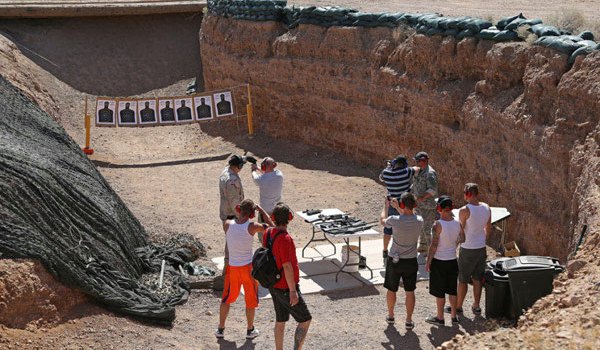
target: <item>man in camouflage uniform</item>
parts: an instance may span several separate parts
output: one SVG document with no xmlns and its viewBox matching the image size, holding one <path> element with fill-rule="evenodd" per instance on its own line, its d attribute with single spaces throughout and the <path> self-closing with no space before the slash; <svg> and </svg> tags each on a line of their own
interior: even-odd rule
<svg viewBox="0 0 600 350">
<path fill-rule="evenodd" d="M 423 253 L 427 253 L 431 239 L 431 230 L 436 217 L 436 204 L 435 200 L 438 190 L 437 172 L 427 164 L 429 159 L 427 152 L 418 152 L 413 159 L 415 160 L 420 170 L 413 178 L 413 183 L 411 187 L 411 191 L 415 196 L 417 200 L 417 204 L 416 213 L 422 217 L 424 221 L 423 228 L 419 240 L 418 252 Z"/>
<path fill-rule="evenodd" d="M 222 221 L 234 219 L 236 218 L 236 206 L 242 202 L 244 198 L 244 194 L 241 179 L 238 174 L 241 170 L 246 161 L 243 157 L 237 155 L 233 155 L 228 162 L 229 166 L 222 171 L 219 178 L 220 206 L 220 218 Z"/>
<path fill-rule="evenodd" d="M 232 155 L 228 162 L 229 166 L 222 171 L 219 178 L 220 208 L 219 214 L 223 224 L 227 220 L 235 219 L 237 213 L 236 208 L 244 199 L 244 194 L 241 179 L 238 175 L 246 161 L 243 157 L 236 155 Z M 226 241 L 224 252 L 225 256 L 224 261 L 225 265 L 223 270 L 223 274 L 215 279 L 213 287 L 216 290 L 222 290 L 225 272 L 228 265 L 229 253 Z"/>
</svg>

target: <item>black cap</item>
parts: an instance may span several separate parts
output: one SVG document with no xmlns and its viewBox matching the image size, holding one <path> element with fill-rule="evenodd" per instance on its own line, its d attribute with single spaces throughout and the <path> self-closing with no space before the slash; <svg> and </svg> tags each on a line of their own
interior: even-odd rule
<svg viewBox="0 0 600 350">
<path fill-rule="evenodd" d="M 437 203 L 441 208 L 442 209 L 451 208 L 452 210 L 453 206 L 453 202 L 450 196 L 440 196 L 438 199 Z"/>
<path fill-rule="evenodd" d="M 246 161 L 243 157 L 236 155 L 232 155 L 228 162 L 230 166 L 234 166 L 241 167 L 246 163 Z"/>
<path fill-rule="evenodd" d="M 429 158 L 428 154 L 426 152 L 422 151 L 416 154 L 413 159 L 417 161 L 420 160 L 428 160 Z"/>
<path fill-rule="evenodd" d="M 391 161 L 391 166 L 395 168 L 403 168 L 407 166 L 408 164 L 407 159 L 404 155 L 400 155 Z"/>
</svg>

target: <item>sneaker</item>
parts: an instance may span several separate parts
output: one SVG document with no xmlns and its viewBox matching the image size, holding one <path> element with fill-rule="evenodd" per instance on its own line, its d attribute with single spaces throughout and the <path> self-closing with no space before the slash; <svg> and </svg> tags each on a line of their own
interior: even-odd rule
<svg viewBox="0 0 600 350">
<path fill-rule="evenodd" d="M 415 325 L 413 321 L 409 321 L 405 322 L 405 328 L 406 330 L 410 330 L 414 329 Z"/>
<path fill-rule="evenodd" d="M 218 338 L 224 338 L 224 328 L 218 328 L 216 332 L 215 331 L 215 336 Z"/>
<path fill-rule="evenodd" d="M 432 324 L 439 326 L 443 326 L 445 325 L 445 321 L 443 319 L 439 319 L 435 316 L 430 316 L 425 319 L 426 322 Z"/>
<path fill-rule="evenodd" d="M 260 333 L 254 326 L 251 330 L 247 330 L 246 340 L 247 339 L 253 339 L 257 337 Z"/>
<path fill-rule="evenodd" d="M 395 322 L 395 321 L 394 317 L 391 317 L 387 316 L 386 318 L 386 322 L 389 324 L 394 324 Z"/>
<path fill-rule="evenodd" d="M 458 316 L 454 317 L 451 318 L 452 324 L 459 324 L 459 320 Z"/>
<path fill-rule="evenodd" d="M 444 309 L 446 313 L 451 313 L 451 308 L 450 306 L 446 306 Z M 457 314 L 461 314 L 463 313 L 463 309 L 461 308 L 457 308 L 456 311 Z"/>
<path fill-rule="evenodd" d="M 472 307 L 472 312 L 476 315 L 481 315 L 482 311 L 480 307 Z"/>
</svg>

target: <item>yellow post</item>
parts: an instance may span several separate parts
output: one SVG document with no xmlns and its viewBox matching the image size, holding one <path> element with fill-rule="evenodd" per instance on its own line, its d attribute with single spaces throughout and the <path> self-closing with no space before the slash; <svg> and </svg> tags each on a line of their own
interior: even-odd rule
<svg viewBox="0 0 600 350">
<path fill-rule="evenodd" d="M 91 138 L 91 117 L 88 113 L 88 98 L 86 95 L 85 102 L 85 112 L 84 116 L 86 133 L 85 136 L 85 147 L 83 150 L 84 153 L 89 155 L 93 154 L 94 150 L 90 148 Z"/>
<path fill-rule="evenodd" d="M 247 85 L 248 99 L 247 109 L 248 129 L 248 133 L 251 137 L 253 134 L 253 113 L 251 95 L 251 90 L 249 82 Z"/>
</svg>

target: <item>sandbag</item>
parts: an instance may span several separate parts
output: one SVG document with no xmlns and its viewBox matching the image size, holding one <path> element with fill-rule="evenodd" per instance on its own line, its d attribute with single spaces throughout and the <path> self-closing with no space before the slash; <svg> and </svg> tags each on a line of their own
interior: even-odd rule
<svg viewBox="0 0 600 350">
<path fill-rule="evenodd" d="M 513 31 L 508 30 L 504 30 L 499 32 L 492 37 L 492 40 L 498 42 L 502 42 L 518 40 L 519 38 L 517 33 Z"/>
<path fill-rule="evenodd" d="M 590 46 L 582 46 L 575 50 L 570 56 L 568 60 L 568 64 L 570 65 L 574 64 L 577 57 L 581 55 L 586 55 L 594 51 L 594 47 Z"/>
<path fill-rule="evenodd" d="M 557 36 L 544 36 L 537 39 L 534 44 L 543 46 L 551 48 L 563 53 L 570 55 L 580 47 L 577 44 L 569 40 L 564 40 Z"/>
<path fill-rule="evenodd" d="M 429 36 L 440 35 L 442 35 L 444 31 L 444 30 L 436 28 L 429 28 L 426 32 L 425 34 Z"/>
<path fill-rule="evenodd" d="M 456 39 L 458 40 L 461 40 L 468 37 L 473 37 L 476 33 L 469 29 L 466 29 L 461 31 L 456 35 Z"/>
<path fill-rule="evenodd" d="M 521 25 L 527 25 L 531 26 L 539 24 L 541 24 L 544 22 L 540 19 L 527 19 L 522 22 Z"/>
<path fill-rule="evenodd" d="M 401 21 L 402 21 L 412 26 L 414 26 L 416 25 L 418 21 L 420 16 L 423 16 L 419 14 L 406 13 L 402 16 L 401 17 Z"/>
<path fill-rule="evenodd" d="M 584 40 L 594 40 L 594 34 L 590 31 L 585 31 L 581 33 L 580 34 L 579 36 Z"/>
<path fill-rule="evenodd" d="M 507 25 L 513 21 L 518 18 L 525 19 L 525 18 L 521 12 L 519 15 L 502 18 L 502 19 L 498 21 L 496 27 L 500 30 L 504 30 Z"/>
<path fill-rule="evenodd" d="M 594 48 L 598 45 L 595 41 L 591 40 L 582 40 L 575 43 L 580 47 L 588 46 Z"/>
<path fill-rule="evenodd" d="M 458 29 L 448 29 L 444 31 L 443 35 L 445 36 L 449 36 L 456 37 L 459 32 Z"/>
<path fill-rule="evenodd" d="M 560 32 L 556 27 L 542 24 L 536 24 L 538 25 L 533 25 L 530 29 L 531 32 L 535 34 L 539 37 L 550 36 L 558 36 L 562 34 Z"/>
<path fill-rule="evenodd" d="M 478 19 L 472 18 L 464 21 L 464 29 L 468 29 L 472 31 L 473 33 L 477 33 L 484 29 L 486 29 L 494 25 L 490 22 L 482 19 Z"/>
<path fill-rule="evenodd" d="M 505 26 L 503 30 L 510 30 L 514 31 L 515 30 L 527 20 L 523 18 L 517 18 L 515 19 Z"/>
<path fill-rule="evenodd" d="M 487 40 L 491 40 L 493 39 L 495 35 L 496 35 L 501 32 L 500 31 L 491 29 L 486 29 L 482 30 L 478 33 L 476 35 L 477 38 Z"/>
</svg>

